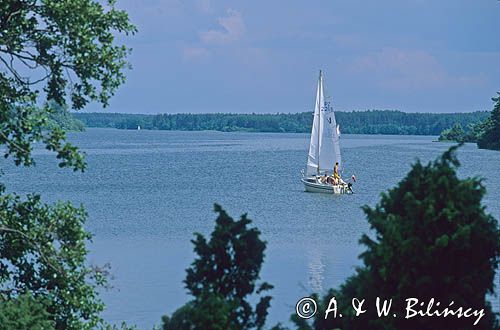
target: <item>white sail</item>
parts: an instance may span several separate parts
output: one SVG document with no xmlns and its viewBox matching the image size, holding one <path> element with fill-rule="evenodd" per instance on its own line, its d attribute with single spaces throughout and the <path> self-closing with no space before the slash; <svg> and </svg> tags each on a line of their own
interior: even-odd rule
<svg viewBox="0 0 500 330">
<path fill-rule="evenodd" d="M 319 133 L 320 121 L 320 114 L 321 110 L 324 106 L 324 98 L 323 91 L 322 74 L 320 70 L 320 76 L 318 82 L 316 99 L 314 111 L 314 115 L 311 135 L 310 142 L 308 157 L 306 174 L 309 176 L 319 174 L 319 155 L 320 137 Z"/>
<path fill-rule="evenodd" d="M 341 166 L 340 145 L 339 143 L 340 133 L 337 127 L 334 113 L 329 104 L 325 104 L 325 100 L 323 88 L 323 78 L 320 71 L 314 115 L 307 166 L 307 175 L 309 176 L 318 174 L 327 171 L 332 171 L 336 162 L 339 162 L 339 169 Z"/>
<path fill-rule="evenodd" d="M 320 172 L 327 171 L 332 171 L 333 168 L 336 162 L 339 162 L 339 169 L 341 165 L 340 152 L 339 137 L 337 130 L 335 117 L 333 111 L 329 106 L 325 106 L 321 113 L 320 137 L 319 156 Z"/>
</svg>

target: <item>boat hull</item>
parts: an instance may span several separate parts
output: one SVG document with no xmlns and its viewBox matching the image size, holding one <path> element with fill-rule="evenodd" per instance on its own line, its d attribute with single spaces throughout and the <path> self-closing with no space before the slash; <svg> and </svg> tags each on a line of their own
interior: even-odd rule
<svg viewBox="0 0 500 330">
<path fill-rule="evenodd" d="M 325 184 L 317 182 L 316 180 L 311 178 L 307 179 L 302 177 L 301 181 L 304 185 L 305 191 L 310 192 L 316 193 L 337 194 L 351 194 L 352 190 L 349 189 L 347 185 L 337 185 Z"/>
</svg>

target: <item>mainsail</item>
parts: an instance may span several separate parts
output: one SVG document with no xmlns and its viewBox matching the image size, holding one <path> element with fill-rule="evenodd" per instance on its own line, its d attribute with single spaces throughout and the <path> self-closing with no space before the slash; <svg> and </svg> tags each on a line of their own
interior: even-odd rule
<svg viewBox="0 0 500 330">
<path fill-rule="evenodd" d="M 325 101 L 323 85 L 323 78 L 321 70 L 318 83 L 313 123 L 306 172 L 308 176 L 315 175 L 332 170 L 337 161 L 340 168 L 341 162 L 339 139 L 339 131 L 336 122 L 333 110 Z"/>
<path fill-rule="evenodd" d="M 306 171 L 308 176 L 312 175 L 319 174 L 319 153 L 320 137 L 319 133 L 320 121 L 320 111 L 324 104 L 324 96 L 323 91 L 322 74 L 320 70 L 320 76 L 318 82 L 316 100 L 313 117 L 313 122 L 311 135 L 310 140 L 310 144 L 308 156 L 307 167 Z"/>
</svg>

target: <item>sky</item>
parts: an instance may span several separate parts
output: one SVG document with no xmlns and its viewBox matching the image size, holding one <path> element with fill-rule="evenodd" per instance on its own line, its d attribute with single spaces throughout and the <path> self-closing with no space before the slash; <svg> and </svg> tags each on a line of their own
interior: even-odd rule
<svg viewBox="0 0 500 330">
<path fill-rule="evenodd" d="M 500 1 L 494 0 L 364 0 L 256 0 L 250 1 L 226 0 L 118 0 L 117 7 L 128 11 L 131 21 L 138 27 L 138 33 L 131 37 L 120 37 L 116 40 L 134 49 L 129 59 L 134 69 L 126 72 L 127 81 L 118 91 L 106 111 L 133 113 L 197 113 L 220 112 L 253 113 L 300 112 L 312 110 L 319 69 L 324 71 L 325 90 L 336 110 L 345 111 L 375 109 L 391 109 L 412 112 L 463 112 L 492 109 L 492 98 L 500 88 Z M 93 104 L 88 111 L 101 111 L 100 106 Z"/>
</svg>

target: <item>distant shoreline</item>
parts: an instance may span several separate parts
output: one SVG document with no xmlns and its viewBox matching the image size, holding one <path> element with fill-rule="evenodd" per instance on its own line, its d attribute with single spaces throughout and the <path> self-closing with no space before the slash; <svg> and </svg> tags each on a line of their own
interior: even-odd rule
<svg viewBox="0 0 500 330">
<path fill-rule="evenodd" d="M 196 131 L 247 132 L 280 133 L 310 133 L 312 121 L 312 112 L 265 114 L 247 114 L 225 113 L 201 114 L 160 114 L 156 115 L 148 114 L 102 113 L 72 113 L 73 117 L 82 122 L 86 127 L 128 129 L 136 130 L 138 128 L 149 130 Z M 341 133 L 348 134 L 424 135 L 439 135 L 441 131 L 459 123 L 464 127 L 481 121 L 489 117 L 490 113 L 486 111 L 480 111 L 465 113 L 407 113 L 399 111 L 385 110 L 370 110 L 364 111 L 343 112 L 339 111 L 335 113 L 337 122 L 340 126 Z"/>
<path fill-rule="evenodd" d="M 236 134 L 240 133 L 245 134 L 243 133 L 257 134 L 255 133 L 270 134 L 274 134 L 278 135 L 283 134 L 300 134 L 309 136 L 311 132 L 275 132 L 243 131 L 230 131 L 230 132 L 215 130 L 170 130 L 148 129 L 143 129 L 139 130 L 135 129 L 124 129 L 109 127 L 86 127 L 86 129 L 82 131 L 69 131 L 69 133 L 84 133 L 90 130 L 98 130 L 121 131 L 129 131 L 133 132 L 138 131 L 163 131 L 170 132 L 201 133 L 205 132 L 208 133 L 236 133 Z M 434 137 L 437 138 L 431 142 L 450 143 L 455 143 L 455 141 L 448 140 L 444 141 L 437 141 L 438 135 L 431 135 L 409 134 L 379 134 L 357 133 L 342 133 L 342 136 L 377 136 L 381 137 L 386 136 L 400 136 L 423 137 L 428 137 L 426 138 Z"/>
</svg>

